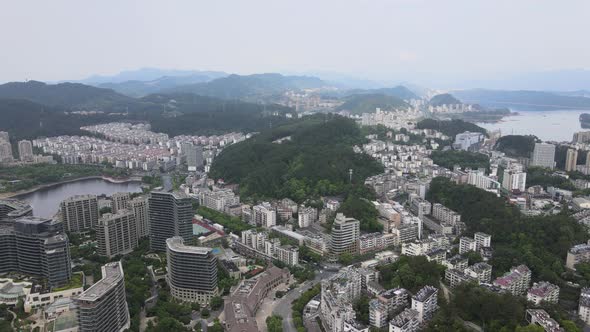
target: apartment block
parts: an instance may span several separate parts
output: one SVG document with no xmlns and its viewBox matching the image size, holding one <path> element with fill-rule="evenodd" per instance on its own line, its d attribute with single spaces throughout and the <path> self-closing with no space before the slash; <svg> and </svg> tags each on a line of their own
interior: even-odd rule
<svg viewBox="0 0 590 332">
<path fill-rule="evenodd" d="M 104 214 L 99 220 L 96 232 L 98 247 L 97 251 L 99 255 L 111 258 L 118 255 L 124 255 L 133 251 L 138 246 L 138 240 L 136 226 L 136 221 L 134 213 L 130 210 L 119 210 L 119 212 L 114 214 L 108 213 Z"/>
<path fill-rule="evenodd" d="M 60 214 L 66 231 L 73 232 L 80 232 L 89 230 L 95 228 L 98 222 L 98 217 L 99 213 L 98 208 L 98 200 L 96 195 L 78 195 L 69 198 L 61 202 L 60 207 Z"/>
<path fill-rule="evenodd" d="M 528 288 L 531 280 L 531 272 L 529 268 L 524 265 L 519 265 L 521 266 L 514 267 L 508 272 L 501 277 L 494 280 L 493 285 L 498 287 L 501 289 L 508 291 L 515 296 L 519 296 L 525 294 Z"/>
<path fill-rule="evenodd" d="M 418 312 L 418 320 L 422 323 L 431 319 L 438 308 L 437 302 L 438 290 L 436 287 L 429 286 L 425 286 L 415 294 L 412 298 L 412 303 L 411 307 Z"/>
<path fill-rule="evenodd" d="M 587 324 L 590 324 L 590 288 L 582 288 L 579 299 L 578 312 L 578 317 Z"/>
<path fill-rule="evenodd" d="M 166 240 L 167 250 L 167 281 L 170 287 L 170 293 L 176 300 L 187 302 L 194 302 L 202 304 L 208 304 L 213 296 L 217 296 L 218 292 L 217 284 L 218 280 L 217 272 L 217 259 L 213 254 L 211 248 L 189 246 L 184 244 L 184 238 L 176 236 Z"/>
<path fill-rule="evenodd" d="M 575 265 L 582 262 L 586 262 L 590 261 L 590 244 L 580 244 L 574 246 L 570 248 L 567 254 L 566 261 L 566 267 L 570 269 L 575 270 Z"/>
<path fill-rule="evenodd" d="M 532 284 L 534 285 L 527 291 L 527 300 L 537 305 L 541 304 L 541 302 L 554 303 L 558 303 L 560 289 L 558 286 L 545 281 L 540 282 Z"/>
<path fill-rule="evenodd" d="M 269 202 L 265 202 L 254 206 L 252 210 L 253 220 L 256 225 L 260 226 L 271 229 L 270 228 L 276 225 L 277 217 L 275 210 Z"/>
<path fill-rule="evenodd" d="M 331 234 L 331 252 L 337 256 L 346 253 L 352 253 L 354 254 L 358 252 L 358 240 L 360 236 L 360 222 L 353 218 L 348 218 L 341 213 L 338 213 L 333 224 Z"/>
<path fill-rule="evenodd" d="M 126 192 L 118 192 L 120 193 L 116 193 L 111 196 L 111 207 L 112 213 L 116 214 L 117 213 L 128 208 L 130 200 L 131 200 L 130 193 Z"/>
<path fill-rule="evenodd" d="M 461 221 L 461 215 L 439 203 L 435 203 L 432 207 L 432 216 L 438 220 L 442 222 L 448 223 L 455 226 L 456 223 Z"/>
<path fill-rule="evenodd" d="M 124 274 L 122 266 L 120 262 L 114 262 L 102 266 L 102 279 L 96 282 L 81 294 L 73 299 L 78 308 L 78 323 L 80 332 L 87 332 L 106 331 L 121 332 L 130 328 L 130 317 L 126 300 Z"/>
<path fill-rule="evenodd" d="M 141 196 L 133 199 L 129 202 L 129 208 L 133 213 L 135 218 L 137 235 L 138 239 L 149 236 L 149 216 L 148 201 L 147 197 Z"/>
<path fill-rule="evenodd" d="M 175 236 L 180 236 L 186 241 L 190 241 L 193 235 L 192 224 L 193 213 L 192 202 L 189 196 L 180 192 L 151 192 L 149 198 L 148 204 L 149 226 L 150 246 L 151 250 L 158 251 L 166 251 L 166 240 Z"/>
<path fill-rule="evenodd" d="M 389 332 L 415 332 L 419 331 L 420 324 L 419 313 L 417 310 L 407 308 L 392 319 L 389 324 Z"/>
</svg>

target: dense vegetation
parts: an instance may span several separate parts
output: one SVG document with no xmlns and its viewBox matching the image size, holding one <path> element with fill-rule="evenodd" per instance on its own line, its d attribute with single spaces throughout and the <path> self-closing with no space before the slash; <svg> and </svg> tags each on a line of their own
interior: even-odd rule
<svg viewBox="0 0 590 332">
<path fill-rule="evenodd" d="M 288 90 L 297 90 L 309 88 L 319 88 L 325 85 L 323 81 L 316 77 L 304 76 L 285 76 L 278 74 L 271 73 L 267 74 L 258 74 L 242 76 L 238 75 L 231 75 L 208 82 L 177 86 L 163 92 L 187 92 L 199 95 L 227 99 L 236 99 L 258 101 L 263 98 L 273 97 L 279 95 Z"/>
<path fill-rule="evenodd" d="M 356 144 L 362 144 L 365 140 L 359 128 L 352 120 L 333 115 L 318 116 L 304 118 L 266 131 L 250 139 L 226 148 L 214 161 L 210 174 L 213 179 L 223 179 L 229 183 L 239 183 L 241 194 L 255 199 L 288 197 L 298 202 L 321 196 L 342 194 L 350 190 L 349 169 L 353 169 L 352 184 L 363 184 L 366 177 L 382 172 L 383 168 L 380 164 L 365 154 L 354 152 L 352 146 Z M 281 143 L 273 143 L 276 139 L 288 138 Z"/>
<path fill-rule="evenodd" d="M 433 151 L 430 157 L 431 157 L 434 163 L 438 165 L 452 170 L 455 165 L 459 165 L 463 168 L 467 167 L 473 169 L 484 168 L 488 169 L 490 165 L 488 156 L 484 154 L 459 150 L 449 150 L 445 151 Z"/>
<path fill-rule="evenodd" d="M 155 94 L 140 98 L 133 98 L 119 94 L 111 90 L 75 83 L 66 83 L 53 85 L 32 81 L 24 83 L 17 82 L 0 85 L 0 130 L 8 131 L 13 140 L 46 136 L 71 135 L 81 135 L 79 128 L 83 126 L 114 121 L 150 121 L 153 130 L 167 133 L 172 136 L 182 134 L 217 134 L 230 131 L 240 131 L 251 132 L 278 125 L 288 121 L 283 114 L 291 111 L 290 108 L 272 104 L 262 106 L 257 99 L 255 104 L 236 100 L 226 100 L 187 93 Z M 105 113 L 87 114 L 75 114 L 71 111 L 99 111 Z M 283 78 L 291 83 L 298 79 Z M 232 96 L 220 96 L 227 99 Z"/>
<path fill-rule="evenodd" d="M 550 186 L 568 190 L 574 190 L 576 189 L 572 182 L 564 177 L 563 176 L 553 175 L 553 171 L 545 168 L 539 167 L 530 167 L 527 169 L 526 188 L 535 185 L 539 185 L 546 189 Z"/>
<path fill-rule="evenodd" d="M 406 108 L 410 106 L 399 98 L 394 96 L 382 94 L 360 94 L 358 95 L 354 95 L 347 97 L 345 102 L 336 109 L 338 110 L 347 111 L 353 114 L 374 113 L 377 107 L 384 111 L 388 111 L 399 108 Z"/>
<path fill-rule="evenodd" d="M 534 149 L 535 144 L 538 140 L 537 136 L 527 135 L 507 135 L 499 138 L 496 143 L 494 147 L 495 150 L 503 152 L 508 156 L 513 157 L 521 157 L 530 158 Z"/>
<path fill-rule="evenodd" d="M 452 95 L 447 93 L 443 93 L 445 94 L 439 94 L 434 96 L 430 99 L 429 104 L 432 106 L 437 106 L 448 105 L 461 104 L 461 101 L 457 99 Z"/>
<path fill-rule="evenodd" d="M 561 275 L 564 271 L 564 264 L 567 251 L 572 245 L 583 243 L 588 239 L 588 235 L 584 227 L 565 214 L 539 217 L 526 217 L 520 214 L 517 208 L 508 204 L 502 199 L 493 194 L 469 185 L 458 185 L 445 178 L 438 177 L 432 181 L 427 199 L 431 201 L 440 203 L 460 213 L 467 226 L 467 233 L 471 234 L 479 231 L 491 234 L 494 251 L 494 256 L 491 262 L 494 268 L 494 274 L 499 275 L 507 271 L 513 266 L 525 263 L 533 272 L 534 279 L 545 280 L 562 285 Z"/>
<path fill-rule="evenodd" d="M 202 216 L 207 219 L 224 226 L 226 232 L 231 232 L 239 235 L 241 232 L 252 228 L 252 226 L 248 224 L 243 222 L 240 218 L 231 216 L 221 212 L 202 206 L 197 209 L 196 213 Z"/>
<path fill-rule="evenodd" d="M 293 301 L 292 306 L 292 314 L 293 322 L 296 328 L 297 332 L 305 332 L 306 330 L 303 323 L 303 310 L 308 302 L 321 292 L 321 285 L 317 284 L 312 288 L 304 292 L 297 300 Z"/>
<path fill-rule="evenodd" d="M 37 164 L 14 167 L 0 167 L 0 183 L 4 188 L 0 188 L 0 192 L 13 192 L 31 188 L 38 185 L 47 184 L 89 176 L 98 176 L 102 175 L 114 177 L 127 176 L 127 172 L 123 169 L 117 169 L 105 166 L 74 165 L 58 164 Z"/>
<path fill-rule="evenodd" d="M 407 256 L 403 255 L 396 262 L 378 267 L 380 274 L 380 283 L 384 288 L 389 289 L 397 287 L 402 287 L 414 293 L 426 285 L 437 287 L 439 286 L 439 282 L 444 273 L 445 268 L 435 262 L 429 262 L 425 256 Z"/>
<path fill-rule="evenodd" d="M 454 120 L 446 121 L 431 119 L 425 119 L 417 123 L 417 128 L 422 129 L 431 129 L 439 131 L 453 139 L 458 134 L 466 131 L 475 132 L 479 132 L 483 133 L 487 135 L 487 131 L 485 129 L 478 126 L 472 123 L 466 122 L 462 120 Z"/>
</svg>

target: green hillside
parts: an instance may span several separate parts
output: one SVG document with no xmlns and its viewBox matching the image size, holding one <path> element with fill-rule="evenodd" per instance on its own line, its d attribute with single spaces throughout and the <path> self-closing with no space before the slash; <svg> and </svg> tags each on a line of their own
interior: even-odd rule
<svg viewBox="0 0 590 332">
<path fill-rule="evenodd" d="M 430 100 L 429 103 L 430 105 L 435 106 L 449 105 L 456 104 L 461 104 L 461 102 L 452 95 L 447 93 L 443 94 L 441 94 L 433 96 Z"/>
<path fill-rule="evenodd" d="M 312 196 L 341 194 L 349 190 L 349 169 L 353 169 L 353 184 L 362 184 L 365 178 L 383 171 L 382 166 L 367 155 L 353 152 L 352 146 L 365 141 L 358 126 L 352 120 L 333 115 L 322 116 L 318 115 L 304 118 L 291 123 L 268 130 L 250 139 L 226 148 L 215 160 L 209 175 L 214 179 L 223 179 L 227 182 L 239 183 L 242 195 L 258 198 L 265 197 L 289 197 L 300 202 Z M 281 144 L 273 143 L 276 139 L 288 137 L 292 140 L 285 140 Z"/>
<path fill-rule="evenodd" d="M 376 108 L 386 111 L 395 109 L 396 108 L 405 108 L 410 106 L 399 98 L 383 94 L 359 94 L 347 97 L 345 102 L 336 109 L 339 111 L 348 111 L 354 114 L 371 113 L 375 112 Z"/>
</svg>

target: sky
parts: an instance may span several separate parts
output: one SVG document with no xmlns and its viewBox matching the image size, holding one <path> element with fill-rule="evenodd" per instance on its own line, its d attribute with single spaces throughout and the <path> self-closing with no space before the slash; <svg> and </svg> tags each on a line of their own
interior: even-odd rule
<svg viewBox="0 0 590 332">
<path fill-rule="evenodd" d="M 96 74 L 107 75 L 143 67 L 201 70 L 217 70 L 241 74 L 269 72 L 309 73 L 322 72 L 342 73 L 365 79 L 430 83 L 494 78 L 521 73 L 565 69 L 590 69 L 590 45 L 587 34 L 590 29 L 590 0 L 551 1 L 541 0 L 357 0 L 299 0 L 293 1 L 273 0 L 141 1 L 121 0 L 81 1 L 77 0 L 19 1 L 0 0 L 0 82 L 32 79 L 46 81 L 83 78 Z"/>
</svg>

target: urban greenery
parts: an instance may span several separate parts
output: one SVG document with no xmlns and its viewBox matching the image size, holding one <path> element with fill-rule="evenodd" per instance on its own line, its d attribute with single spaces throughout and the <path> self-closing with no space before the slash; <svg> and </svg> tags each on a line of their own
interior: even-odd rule
<svg viewBox="0 0 590 332">
<path fill-rule="evenodd" d="M 378 267 L 380 274 L 380 282 L 383 287 L 387 289 L 402 287 L 412 292 L 415 292 L 427 285 L 438 287 L 441 278 L 444 274 L 445 268 L 435 262 L 430 262 L 423 256 L 402 256 L 396 262 Z"/>
<path fill-rule="evenodd" d="M 306 330 L 303 321 L 303 310 L 308 302 L 316 296 L 321 293 L 321 285 L 317 284 L 312 288 L 306 291 L 296 300 L 292 304 L 292 312 L 293 322 L 296 328 L 297 332 L 305 332 Z"/>
<path fill-rule="evenodd" d="M 367 177 L 382 172 L 383 167 L 367 155 L 353 152 L 353 146 L 366 142 L 359 128 L 353 120 L 330 114 L 306 117 L 289 124 L 268 130 L 245 141 L 226 148 L 213 162 L 210 176 L 215 179 L 222 179 L 230 183 L 239 183 L 241 195 L 256 200 L 288 197 L 300 203 L 308 199 L 314 199 L 320 196 L 343 194 L 351 189 L 349 170 L 352 170 L 352 184 L 362 184 Z M 278 139 L 284 139 L 281 143 L 273 142 Z"/>
<path fill-rule="evenodd" d="M 507 156 L 514 157 L 519 157 L 530 158 L 533 152 L 535 144 L 538 140 L 537 136 L 529 135 L 507 135 L 499 138 L 496 142 L 494 149 L 498 151 L 504 152 Z"/>
<path fill-rule="evenodd" d="M 565 254 L 572 245 L 587 242 L 588 234 L 583 226 L 564 213 L 549 216 L 527 217 L 521 214 L 515 206 L 510 205 L 503 199 L 493 194 L 469 185 L 458 185 L 446 178 L 436 177 L 431 183 L 427 199 L 434 203 L 440 203 L 461 214 L 463 220 L 467 226 L 467 234 L 472 234 L 479 231 L 492 235 L 494 250 L 494 256 L 491 262 L 495 276 L 501 274 L 518 264 L 526 264 L 537 278 L 562 285 L 563 281 L 559 276 L 564 272 Z"/>
<path fill-rule="evenodd" d="M 476 125 L 472 123 L 461 120 L 456 119 L 452 120 L 445 120 L 425 119 L 417 123 L 417 129 L 431 129 L 439 131 L 448 136 L 452 139 L 458 134 L 466 131 L 475 132 L 480 132 L 487 135 L 487 131 L 483 128 Z"/>
<path fill-rule="evenodd" d="M 431 158 L 435 164 L 444 167 L 448 169 L 453 169 L 454 165 L 459 165 L 463 168 L 467 167 L 473 169 L 483 168 L 488 169 L 490 165 L 488 156 L 484 154 L 473 152 L 458 150 L 448 150 L 444 151 L 432 151 Z"/>
<path fill-rule="evenodd" d="M 202 216 L 206 219 L 208 219 L 223 226 L 227 232 L 235 233 L 239 235 L 243 231 L 253 228 L 253 226 L 242 221 L 240 218 L 231 216 L 227 214 L 208 208 L 203 206 L 199 206 L 196 213 Z"/>
<path fill-rule="evenodd" d="M 267 331 L 270 332 L 281 332 L 283 331 L 282 324 L 283 319 L 281 316 L 275 315 L 271 315 L 273 316 L 268 316 L 266 319 Z"/>
</svg>

